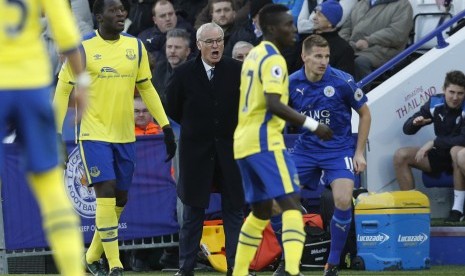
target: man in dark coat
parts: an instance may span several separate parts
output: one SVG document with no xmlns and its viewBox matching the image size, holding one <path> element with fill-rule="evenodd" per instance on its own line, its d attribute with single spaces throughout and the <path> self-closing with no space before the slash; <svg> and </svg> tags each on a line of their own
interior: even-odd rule
<svg viewBox="0 0 465 276">
<path fill-rule="evenodd" d="M 202 233 L 202 226 L 212 190 L 220 191 L 222 198 L 222 211 L 226 242 L 226 258 L 229 272 L 232 273 L 238 238 L 243 219 L 244 194 L 240 174 L 233 156 L 233 134 L 237 124 L 241 63 L 228 57 L 223 56 L 224 44 L 224 35 L 221 27 L 214 23 L 206 23 L 200 27 L 197 33 L 197 46 L 200 52 L 196 59 L 189 60 L 175 69 L 167 88 L 167 108 L 169 116 L 181 126 L 179 157 L 179 169 L 180 173 L 178 182 L 177 193 L 183 204 L 183 219 L 180 232 L 180 270 L 174 275 L 193 275 L 196 258 Z"/>
</svg>

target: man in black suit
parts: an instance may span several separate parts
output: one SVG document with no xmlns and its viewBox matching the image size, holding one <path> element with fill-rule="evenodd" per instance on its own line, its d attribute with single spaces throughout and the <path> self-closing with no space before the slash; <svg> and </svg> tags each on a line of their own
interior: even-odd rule
<svg viewBox="0 0 465 276">
<path fill-rule="evenodd" d="M 212 190 L 220 192 L 222 197 L 222 212 L 226 242 L 226 256 L 229 276 L 232 272 L 238 239 L 243 220 L 244 194 L 240 174 L 233 156 L 233 134 L 237 124 L 241 63 L 223 55 L 224 45 L 224 36 L 222 28 L 214 23 L 206 23 L 197 30 L 196 43 L 200 53 L 197 58 L 188 61 L 176 68 L 167 88 L 167 108 L 169 116 L 181 125 L 181 131 L 179 153 L 179 175 L 177 193 L 183 204 L 183 212 L 180 233 L 180 269 L 175 275 L 193 275 L 197 254 L 202 233 L 202 226 Z"/>
</svg>

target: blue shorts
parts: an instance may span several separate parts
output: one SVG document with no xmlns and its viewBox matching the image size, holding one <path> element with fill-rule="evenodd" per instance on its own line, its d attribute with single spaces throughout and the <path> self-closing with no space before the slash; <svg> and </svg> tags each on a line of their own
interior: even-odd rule
<svg viewBox="0 0 465 276">
<path fill-rule="evenodd" d="M 277 198 L 289 194 L 300 192 L 299 184 L 299 180 L 294 163 L 287 151 L 276 151 L 257 153 L 236 161 L 241 172 L 246 199 L 248 203 L 252 203 Z"/>
<path fill-rule="evenodd" d="M 90 188 L 93 184 L 105 181 L 116 180 L 117 189 L 127 191 L 131 185 L 135 167 L 136 154 L 135 151 L 135 143 L 113 143 L 98 141 L 91 141 L 85 140 L 79 142 L 79 150 Z"/>
<path fill-rule="evenodd" d="M 326 185 L 331 184 L 335 179 L 346 178 L 355 181 L 353 161 L 354 150 L 347 150 L 345 151 L 321 153 L 317 154 L 313 152 L 307 152 L 303 153 L 299 152 L 293 152 L 292 157 L 295 163 L 302 185 L 310 189 L 315 190 L 317 189 L 320 182 L 322 182 Z"/>
<path fill-rule="evenodd" d="M 58 166 L 58 154 L 56 124 L 50 98 L 51 93 L 51 88 L 47 86 L 42 88 L 23 90 L 0 90 L 0 166 L 2 166 L 4 151 L 1 141 L 5 137 L 8 125 L 16 130 L 17 139 L 22 149 L 22 153 L 25 158 L 27 171 L 34 173 L 39 173 L 47 171 Z"/>
</svg>

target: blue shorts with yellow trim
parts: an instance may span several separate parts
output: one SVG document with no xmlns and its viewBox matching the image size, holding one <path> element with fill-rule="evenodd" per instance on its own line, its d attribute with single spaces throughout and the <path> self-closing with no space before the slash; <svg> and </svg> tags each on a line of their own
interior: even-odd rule
<svg viewBox="0 0 465 276">
<path fill-rule="evenodd" d="M 310 152 L 301 152 L 297 151 L 293 152 L 291 156 L 295 163 L 298 174 L 302 185 L 312 190 L 316 190 L 320 182 L 322 182 L 327 185 L 331 184 L 335 179 L 346 178 L 355 181 L 353 159 L 354 151 L 350 149 L 343 151 L 319 153 Z"/>
<path fill-rule="evenodd" d="M 117 189 L 127 191 L 131 185 L 135 167 L 136 154 L 135 151 L 135 143 L 113 143 L 98 141 L 93 141 L 85 140 L 79 142 L 79 150 L 86 173 L 89 186 L 93 186 L 93 184 L 105 181 L 116 180 Z"/>
<path fill-rule="evenodd" d="M 47 86 L 42 88 L 18 90 L 0 90 L 0 167 L 3 166 L 3 160 L 4 150 L 1 141 L 5 137 L 7 125 L 16 130 L 16 139 L 21 146 L 22 152 L 26 160 L 26 170 L 33 173 L 41 173 L 58 166 L 58 154 L 56 126 L 53 109 L 50 100 L 51 87 Z"/>
<path fill-rule="evenodd" d="M 273 151 L 257 153 L 238 160 L 237 161 L 242 177 L 246 200 L 248 203 L 252 203 L 281 197 L 283 195 L 295 193 L 300 191 L 299 184 L 299 180 L 294 162 L 286 150 L 280 151 Z"/>
</svg>

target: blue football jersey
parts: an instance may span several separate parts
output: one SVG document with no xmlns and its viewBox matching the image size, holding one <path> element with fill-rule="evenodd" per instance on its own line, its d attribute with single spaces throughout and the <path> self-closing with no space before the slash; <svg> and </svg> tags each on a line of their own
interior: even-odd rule
<svg viewBox="0 0 465 276">
<path fill-rule="evenodd" d="M 328 66 L 327 70 L 320 81 L 316 82 L 311 82 L 307 79 L 303 68 L 294 73 L 290 76 L 289 85 L 290 100 L 289 105 L 300 113 L 310 117 L 330 127 L 333 132 L 333 138 L 328 141 L 323 141 L 310 131 L 302 129 L 301 134 L 295 145 L 296 150 L 312 150 L 312 152 L 318 152 L 337 151 L 342 149 L 355 148 L 355 143 L 352 137 L 351 121 L 352 109 L 357 110 L 367 102 L 367 98 L 362 91 L 357 85 L 351 75 L 340 70 Z"/>
</svg>

